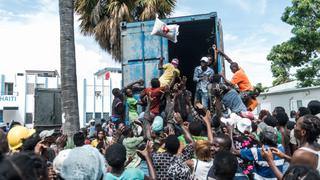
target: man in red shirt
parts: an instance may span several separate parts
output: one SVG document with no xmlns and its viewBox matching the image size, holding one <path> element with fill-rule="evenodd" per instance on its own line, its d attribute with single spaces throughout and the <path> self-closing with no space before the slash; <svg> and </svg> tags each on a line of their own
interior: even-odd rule
<svg viewBox="0 0 320 180">
<path fill-rule="evenodd" d="M 156 116 L 160 114 L 160 104 L 162 95 L 163 95 L 166 88 L 167 87 L 160 87 L 160 82 L 158 78 L 153 78 L 151 81 L 151 88 L 146 88 L 145 90 L 141 92 L 141 97 L 143 97 L 147 95 L 150 99 L 150 113 L 152 113 L 152 115 Z"/>
</svg>

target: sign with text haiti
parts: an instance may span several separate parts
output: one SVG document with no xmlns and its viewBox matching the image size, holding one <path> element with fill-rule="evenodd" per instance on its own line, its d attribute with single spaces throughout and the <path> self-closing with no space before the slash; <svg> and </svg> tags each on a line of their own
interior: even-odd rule
<svg viewBox="0 0 320 180">
<path fill-rule="evenodd" d="M 1 96 L 0 97 L 0 102 L 15 102 L 17 100 L 16 96 L 8 95 L 3 95 Z"/>
</svg>

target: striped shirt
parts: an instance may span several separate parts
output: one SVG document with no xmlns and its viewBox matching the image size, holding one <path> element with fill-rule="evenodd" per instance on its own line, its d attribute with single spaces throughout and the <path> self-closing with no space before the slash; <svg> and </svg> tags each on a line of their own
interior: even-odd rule
<svg viewBox="0 0 320 180">
<path fill-rule="evenodd" d="M 260 179 L 271 180 L 275 179 L 276 180 L 276 177 L 272 170 L 269 166 L 267 162 L 262 156 L 261 148 L 249 148 L 251 149 L 245 148 L 247 149 L 242 149 L 240 150 L 240 154 L 241 158 L 246 159 L 251 161 L 255 161 L 255 179 Z M 283 171 L 284 159 L 278 158 L 280 157 L 274 155 L 273 157 L 274 159 L 275 164 L 280 171 Z M 282 152 L 284 153 L 284 149 L 282 145 L 280 144 L 278 144 L 277 148 Z M 267 144 L 266 146 L 265 144 L 265 148 L 268 148 Z"/>
</svg>

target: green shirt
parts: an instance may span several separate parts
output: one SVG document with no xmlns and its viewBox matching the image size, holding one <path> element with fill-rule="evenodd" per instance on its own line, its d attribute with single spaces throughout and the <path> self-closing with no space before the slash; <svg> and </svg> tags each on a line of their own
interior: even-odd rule
<svg viewBox="0 0 320 180">
<path fill-rule="evenodd" d="M 137 112 L 137 100 L 135 98 L 131 97 L 127 97 L 128 111 L 131 112 Z"/>
<path fill-rule="evenodd" d="M 208 140 L 208 137 L 200 136 L 192 136 L 192 138 L 194 141 L 203 140 Z M 182 142 L 183 144 L 187 144 L 186 139 L 185 141 L 184 135 L 182 135 L 178 137 L 179 142 Z"/>
<path fill-rule="evenodd" d="M 104 180 L 130 180 L 128 179 L 133 180 L 144 180 L 144 174 L 142 170 L 135 168 L 129 168 L 125 170 L 121 175 L 121 176 L 118 177 L 113 175 L 112 173 L 108 173 L 104 176 Z"/>
</svg>

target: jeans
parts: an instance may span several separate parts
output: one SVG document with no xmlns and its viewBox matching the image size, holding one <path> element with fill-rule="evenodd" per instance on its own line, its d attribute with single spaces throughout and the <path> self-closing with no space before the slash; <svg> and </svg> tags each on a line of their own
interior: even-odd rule
<svg viewBox="0 0 320 180">
<path fill-rule="evenodd" d="M 202 104 L 204 108 L 208 109 L 208 103 L 209 101 L 208 92 L 204 92 L 200 89 L 197 89 L 195 95 L 195 102 L 201 102 L 201 104 Z"/>
<path fill-rule="evenodd" d="M 233 89 L 230 90 L 224 95 L 222 99 L 222 103 L 233 112 L 235 113 L 244 112 L 248 110 L 242 101 L 242 100 L 238 92 Z"/>
</svg>

